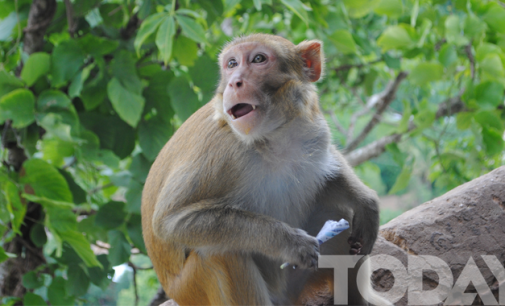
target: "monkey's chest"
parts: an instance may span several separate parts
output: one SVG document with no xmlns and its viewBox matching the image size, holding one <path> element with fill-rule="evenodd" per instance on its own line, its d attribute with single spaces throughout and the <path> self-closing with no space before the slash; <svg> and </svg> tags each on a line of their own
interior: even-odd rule
<svg viewBox="0 0 505 306">
<path fill-rule="evenodd" d="M 325 183 L 328 174 L 326 169 L 319 168 L 319 163 L 301 162 L 287 162 L 273 165 L 267 164 L 254 168 L 246 173 L 249 176 L 242 182 L 247 182 L 240 188 L 244 197 L 239 202 L 243 204 L 245 209 L 270 216 L 287 223 L 294 227 L 300 227 L 305 222 L 317 194 Z"/>
</svg>

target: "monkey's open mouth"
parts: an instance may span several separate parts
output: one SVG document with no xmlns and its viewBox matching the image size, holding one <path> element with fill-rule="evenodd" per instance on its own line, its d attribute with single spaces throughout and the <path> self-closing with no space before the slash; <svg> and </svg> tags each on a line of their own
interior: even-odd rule
<svg viewBox="0 0 505 306">
<path fill-rule="evenodd" d="M 233 106 L 229 111 L 228 109 L 228 114 L 233 118 L 231 119 L 236 119 L 246 115 L 256 109 L 256 106 L 254 105 L 249 104 L 245 103 L 240 103 Z"/>
</svg>

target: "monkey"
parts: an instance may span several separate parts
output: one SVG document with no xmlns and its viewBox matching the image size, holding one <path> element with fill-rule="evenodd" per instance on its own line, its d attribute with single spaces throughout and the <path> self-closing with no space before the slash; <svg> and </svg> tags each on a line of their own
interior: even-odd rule
<svg viewBox="0 0 505 306">
<path fill-rule="evenodd" d="M 296 45 L 283 37 L 266 34 L 253 34 L 236 38 L 224 46 L 219 56 L 220 80 L 213 98 L 185 121 L 162 149 L 151 168 L 143 190 L 141 207 L 143 235 L 148 253 L 163 289 L 178 305 L 251 305 L 304 304 L 316 290 L 333 290 L 334 282 L 332 269 L 317 269 L 319 254 L 369 254 L 377 237 L 379 224 L 378 198 L 376 193 L 362 183 L 330 140 L 330 130 L 319 106 L 319 98 L 315 84 L 324 72 L 324 58 L 321 40 L 304 41 Z M 327 219 L 338 220 L 347 219 L 351 228 L 320 246 L 315 237 Z M 366 305 L 365 301 L 355 285 L 349 284 L 349 305 Z M 279 269 L 283 261 L 294 265 L 296 269 Z M 349 277 L 353 282 L 357 272 L 350 271 Z"/>
</svg>

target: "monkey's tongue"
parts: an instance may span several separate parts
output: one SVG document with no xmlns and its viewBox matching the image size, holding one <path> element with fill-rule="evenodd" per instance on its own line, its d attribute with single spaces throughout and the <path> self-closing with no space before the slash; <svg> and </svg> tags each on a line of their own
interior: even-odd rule
<svg viewBox="0 0 505 306">
<path fill-rule="evenodd" d="M 231 108 L 231 112 L 232 116 L 236 117 L 234 118 L 239 118 L 249 113 L 254 110 L 254 107 L 252 105 L 244 103 L 240 103 Z"/>
</svg>

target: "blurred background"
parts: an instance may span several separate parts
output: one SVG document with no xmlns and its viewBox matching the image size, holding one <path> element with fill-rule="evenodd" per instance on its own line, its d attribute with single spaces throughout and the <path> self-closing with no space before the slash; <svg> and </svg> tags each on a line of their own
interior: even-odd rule
<svg viewBox="0 0 505 306">
<path fill-rule="evenodd" d="M 140 220 L 140 201 L 143 185 L 151 164 L 164 144 L 191 114 L 211 99 L 219 78 L 217 59 L 220 48 L 234 37 L 251 33 L 269 33 L 282 36 L 296 43 L 316 38 L 323 42 L 326 59 L 325 77 L 317 83 L 321 105 L 331 129 L 334 143 L 341 149 L 362 180 L 381 195 L 381 224 L 385 223 L 403 212 L 504 164 L 505 2 L 483 0 L 153 0 L 0 0 L 0 305 L 114 305 L 148 305 L 160 287 L 143 244 Z"/>
</svg>

